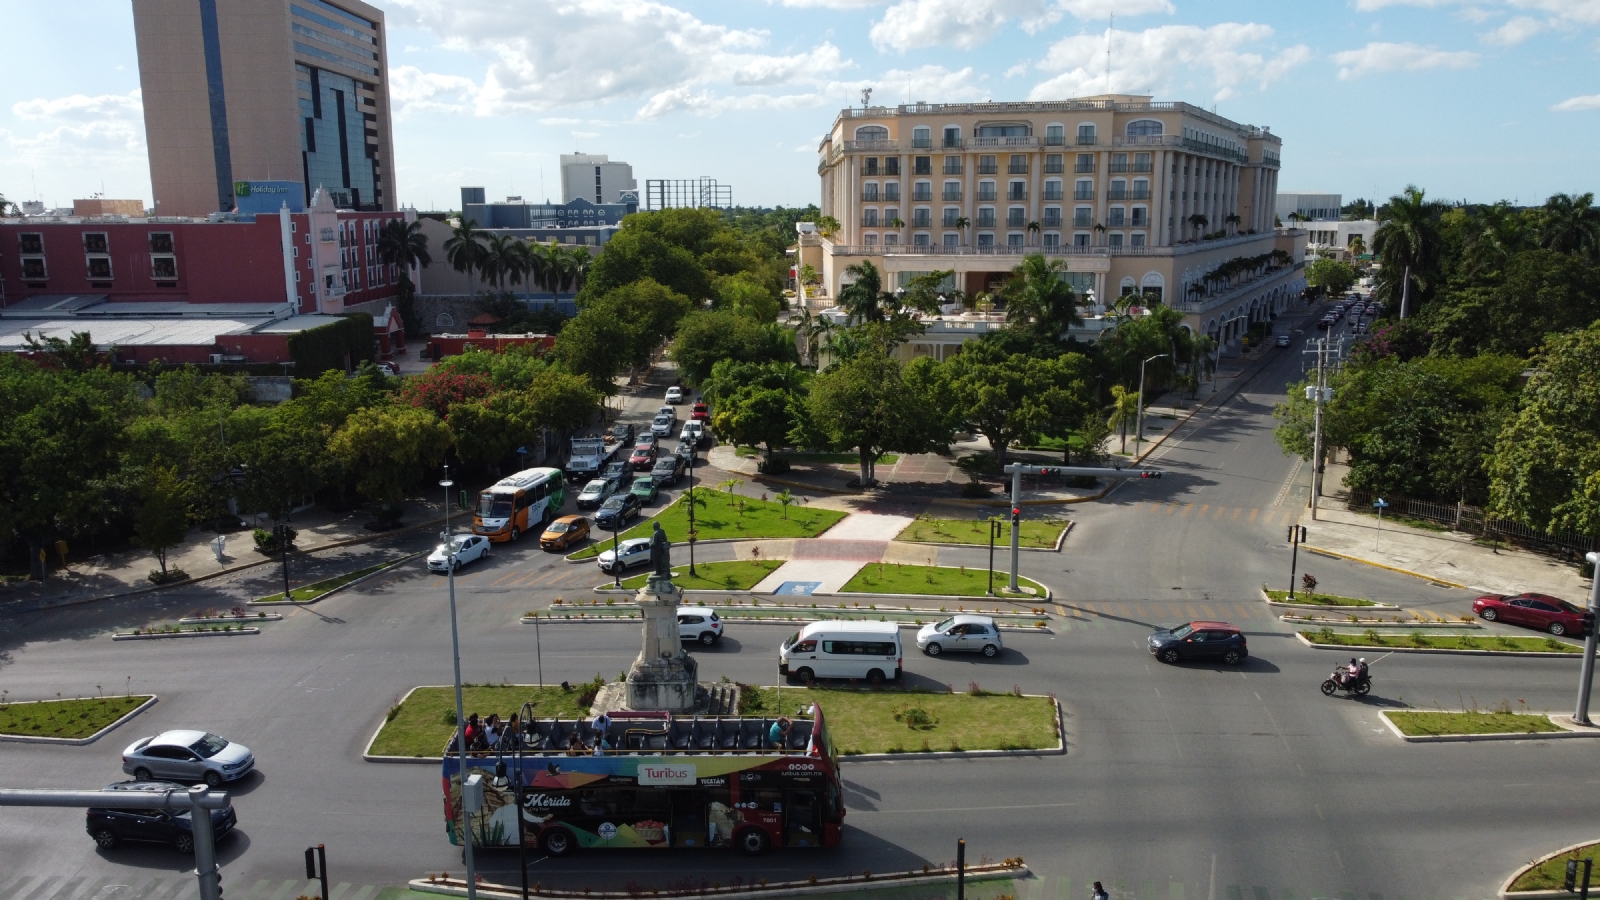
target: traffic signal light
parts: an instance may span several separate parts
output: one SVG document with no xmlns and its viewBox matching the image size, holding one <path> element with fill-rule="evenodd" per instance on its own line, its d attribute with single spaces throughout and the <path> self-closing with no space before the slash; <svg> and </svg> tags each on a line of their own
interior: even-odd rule
<svg viewBox="0 0 1600 900">
<path fill-rule="evenodd" d="M 1148 470 L 1140 472 L 1140 479 L 1160 479 L 1163 473 L 1159 470 Z"/>
<path fill-rule="evenodd" d="M 1058 467 L 1041 467 L 1039 471 L 1039 476 L 1057 476 L 1061 474 L 1061 469 Z"/>
<path fill-rule="evenodd" d="M 1011 517 L 1012 525 L 1016 526 L 1020 524 L 1020 507 L 1013 507 L 1011 511 Z"/>
<path fill-rule="evenodd" d="M 1306 541 L 1307 537 L 1307 530 L 1305 526 L 1295 525 L 1289 525 L 1288 530 L 1287 541 L 1291 543 L 1302 543 Z"/>
<path fill-rule="evenodd" d="M 1596 613 L 1591 610 L 1586 610 L 1583 614 L 1583 623 L 1582 636 L 1587 637 L 1595 632 L 1596 618 Z"/>
</svg>

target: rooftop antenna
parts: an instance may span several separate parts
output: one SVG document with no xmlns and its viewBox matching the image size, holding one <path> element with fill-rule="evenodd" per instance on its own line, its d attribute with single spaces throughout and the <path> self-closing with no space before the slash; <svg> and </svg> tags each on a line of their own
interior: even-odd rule
<svg viewBox="0 0 1600 900">
<path fill-rule="evenodd" d="M 1112 38 L 1114 31 L 1114 12 L 1111 12 L 1108 28 L 1106 58 L 1107 58 L 1106 71 L 1107 84 L 1106 89 L 1108 94 L 1112 92 L 1111 74 L 1112 72 Z"/>
<path fill-rule="evenodd" d="M 873 89 L 871 87 L 867 87 L 862 90 L 861 95 L 862 105 L 864 109 L 868 106 Z"/>
</svg>

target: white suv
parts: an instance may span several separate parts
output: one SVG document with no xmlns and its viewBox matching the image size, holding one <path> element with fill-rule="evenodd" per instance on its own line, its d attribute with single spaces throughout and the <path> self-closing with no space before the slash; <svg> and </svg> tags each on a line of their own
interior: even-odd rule
<svg viewBox="0 0 1600 900">
<path fill-rule="evenodd" d="M 681 606 L 677 612 L 677 620 L 679 625 L 680 641 L 697 641 L 704 646 L 713 646 L 721 639 L 723 632 L 723 623 L 714 610 L 708 607 Z"/>
<path fill-rule="evenodd" d="M 619 541 L 616 554 L 610 549 L 605 550 L 598 556 L 598 564 L 601 570 L 610 573 L 635 565 L 650 563 L 651 555 L 651 538 L 637 538 Z"/>
<path fill-rule="evenodd" d="M 683 397 L 683 393 L 681 387 L 675 385 L 668 387 L 665 397 L 667 403 L 672 404 L 682 403 Z"/>
</svg>

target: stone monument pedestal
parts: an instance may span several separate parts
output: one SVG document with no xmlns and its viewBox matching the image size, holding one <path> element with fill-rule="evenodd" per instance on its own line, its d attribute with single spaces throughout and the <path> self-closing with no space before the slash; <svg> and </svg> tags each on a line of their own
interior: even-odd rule
<svg viewBox="0 0 1600 900">
<path fill-rule="evenodd" d="M 697 687 L 698 662 L 682 649 L 677 618 L 682 591 L 668 579 L 653 574 L 635 597 L 644 617 L 642 650 L 627 672 L 625 703 L 627 709 L 678 712 L 691 712 L 698 706 Z"/>
</svg>

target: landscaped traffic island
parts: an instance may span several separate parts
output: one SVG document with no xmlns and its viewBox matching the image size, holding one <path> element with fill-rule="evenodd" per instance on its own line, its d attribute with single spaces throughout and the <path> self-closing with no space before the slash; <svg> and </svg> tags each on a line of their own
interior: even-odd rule
<svg viewBox="0 0 1600 900">
<path fill-rule="evenodd" d="M 87 738 L 105 728 L 150 700 L 152 695 L 124 695 L 27 702 L 0 702 L 0 735 L 25 737 L 71 739 Z"/>
<path fill-rule="evenodd" d="M 673 584 L 686 590 L 740 591 L 752 588 L 773 571 L 783 564 L 783 560 L 740 560 L 696 564 L 696 575 L 690 577 L 687 565 L 675 567 L 672 572 Z M 646 573 L 621 580 L 623 589 L 636 590 L 645 586 L 650 575 Z"/>
<path fill-rule="evenodd" d="M 986 568 L 905 565 L 896 563 L 868 563 L 840 589 L 842 593 L 937 595 L 976 597 L 989 596 L 990 573 Z M 1029 579 L 1018 577 L 1019 587 L 1032 590 L 1032 596 L 1042 600 L 1048 593 L 1043 586 Z M 1008 573 L 996 570 L 992 578 L 997 596 L 1009 582 Z"/>
<path fill-rule="evenodd" d="M 1504 709 L 1493 711 L 1466 711 L 1458 712 L 1387 710 L 1383 712 L 1405 736 L 1418 736 L 1513 734 L 1531 734 L 1560 732 L 1564 730 L 1552 722 L 1548 716 L 1513 712 Z"/>
<path fill-rule="evenodd" d="M 741 714 L 754 716 L 793 715 L 797 709 L 814 701 L 822 707 L 833 742 L 841 755 L 996 750 L 1046 750 L 1060 746 L 1055 704 L 1050 698 L 984 691 L 973 683 L 967 692 L 938 693 L 919 691 L 836 689 L 823 687 L 801 688 L 745 688 L 741 696 Z"/>
<path fill-rule="evenodd" d="M 1504 652 L 1581 654 L 1583 647 L 1550 637 L 1546 638 L 1496 635 L 1444 635 L 1415 633 L 1404 635 L 1386 635 L 1369 630 L 1364 633 L 1345 633 L 1325 628 L 1319 631 L 1300 631 L 1300 635 L 1310 643 L 1343 647 L 1374 649 L 1418 649 Z"/>
<path fill-rule="evenodd" d="M 1328 606 L 1371 607 L 1385 605 L 1370 600 L 1309 592 L 1302 590 L 1291 597 L 1287 591 L 1279 590 L 1262 589 L 1270 602 L 1288 604 L 1314 606 Z"/>
<path fill-rule="evenodd" d="M 1582 880 L 1582 859 L 1591 858 L 1600 853 L 1600 842 L 1583 845 L 1556 853 L 1528 867 L 1514 877 L 1505 889 L 1506 895 L 1539 891 L 1564 891 L 1566 866 L 1569 860 L 1579 860 L 1579 882 Z"/>
<path fill-rule="evenodd" d="M 990 539 L 989 518 L 962 519 L 919 516 L 896 537 L 897 541 L 976 545 L 987 545 Z M 1021 524 L 1019 545 L 1026 548 L 1053 549 L 1069 522 L 1064 518 L 1026 519 Z M 1011 524 L 1002 520 L 1000 533 L 994 540 L 997 546 L 1009 547 L 1011 536 Z"/>
<path fill-rule="evenodd" d="M 1060 746 L 1055 703 L 1049 698 L 984 691 L 974 684 L 964 693 L 938 693 L 919 691 L 808 688 L 744 687 L 739 715 L 770 717 L 794 712 L 813 701 L 821 705 L 835 745 L 841 754 L 944 752 L 955 750 L 1050 750 Z M 446 686 L 418 687 L 393 708 L 366 753 L 376 756 L 437 758 L 452 734 L 455 710 L 453 688 Z M 570 686 L 472 685 L 463 687 L 463 706 L 468 715 L 498 713 L 503 721 L 521 710 L 523 703 L 532 700 L 534 717 L 588 718 L 595 681 Z"/>
<path fill-rule="evenodd" d="M 438 757 L 454 729 L 455 705 L 453 686 L 424 686 L 415 689 L 389 711 L 386 722 L 366 752 L 374 756 Z M 592 694 L 585 693 L 586 683 L 564 690 L 561 686 L 503 685 L 463 685 L 463 708 L 468 715 L 476 713 L 482 718 L 497 712 L 503 720 L 520 711 L 525 702 L 533 702 L 533 714 L 537 717 L 588 717 Z"/>
<path fill-rule="evenodd" d="M 786 507 L 780 502 L 743 496 L 707 486 L 697 489 L 695 518 L 696 540 L 806 538 L 818 536 L 845 517 L 845 512 L 805 507 L 793 502 Z M 654 524 L 659 522 L 668 539 L 675 545 L 687 542 L 689 532 L 687 493 L 652 518 L 642 520 L 619 536 L 619 540 L 647 537 L 652 533 Z M 592 558 L 612 547 L 610 535 L 595 529 L 595 543 L 566 557 L 575 560 Z"/>
<path fill-rule="evenodd" d="M 281 592 L 259 598 L 252 602 L 258 604 L 285 603 L 308 603 L 364 577 L 405 560 L 386 562 L 366 567 L 334 577 L 292 589 L 290 593 L 290 600 L 286 600 Z"/>
</svg>

